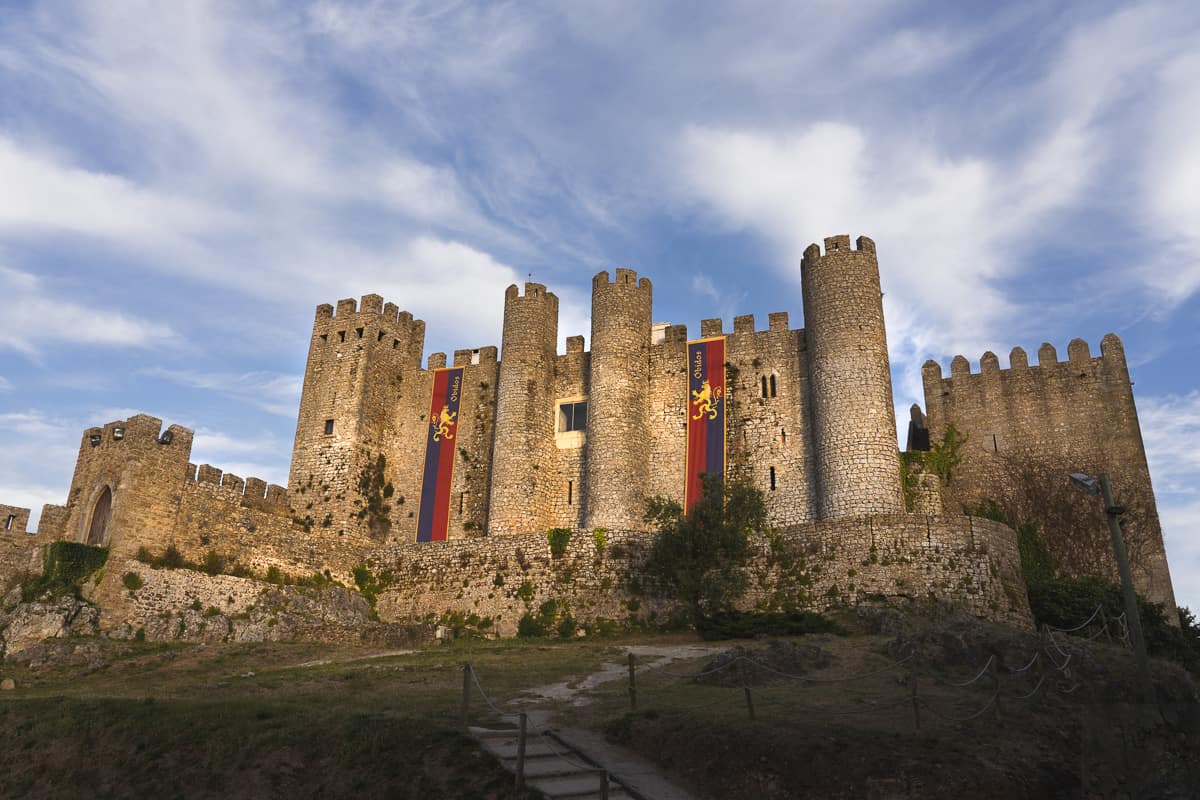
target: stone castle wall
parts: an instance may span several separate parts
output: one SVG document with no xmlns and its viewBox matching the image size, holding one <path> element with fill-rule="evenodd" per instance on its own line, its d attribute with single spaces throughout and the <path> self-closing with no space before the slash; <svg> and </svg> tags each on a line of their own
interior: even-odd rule
<svg viewBox="0 0 1200 800">
<path fill-rule="evenodd" d="M 1092 357 L 1087 343 L 1077 338 L 1069 344 L 1067 361 L 1059 361 L 1054 347 L 1045 343 L 1039 350 L 1039 364 L 1030 367 L 1025 351 L 1015 347 L 1010 356 L 1010 369 L 1001 369 L 994 353 L 983 354 L 980 371 L 972 374 L 966 357 L 954 357 L 949 378 L 935 361 L 927 362 L 922 370 L 931 438 L 939 442 L 950 423 L 966 437 L 962 462 L 946 492 L 950 505 L 960 507 L 987 499 L 1001 501 L 1022 488 L 1034 493 L 1036 506 L 1073 507 L 1084 532 L 1098 534 L 1085 553 L 1072 552 L 1080 543 L 1078 530 L 1043 530 L 1052 553 L 1067 570 L 1117 578 L 1099 501 L 1071 488 L 1067 472 L 1109 473 L 1119 503 L 1127 507 L 1125 533 L 1137 590 L 1173 610 L 1174 599 L 1151 482 L 1123 349 L 1119 338 L 1111 333 L 1103 338 L 1100 357 Z"/>
<path fill-rule="evenodd" d="M 746 610 L 827 609 L 842 605 L 904 597 L 944 601 L 983 617 L 1025 628 L 1031 625 L 1015 534 L 1006 526 L 986 520 L 959 516 L 888 515 L 815 522 L 791 526 L 774 536 L 755 536 L 748 574 L 751 586 L 741 604 Z M 584 624 L 604 618 L 620 622 L 663 623 L 681 610 L 672 603 L 655 597 L 651 580 L 640 572 L 653 537 L 643 531 L 608 531 L 603 550 L 589 535 L 574 535 L 561 559 L 553 557 L 545 535 L 514 535 L 469 542 L 389 545 L 374 552 L 377 569 L 392 572 L 394 583 L 378 600 L 378 612 L 385 621 L 404 622 L 453 614 L 491 618 L 501 635 L 514 635 L 519 618 L 552 599 Z"/>
<path fill-rule="evenodd" d="M 287 489 L 189 463 L 192 431 L 142 415 L 85 431 L 66 504 L 44 508 L 39 536 L 85 542 L 100 498 L 112 492 L 112 517 L 104 541 L 119 559 L 132 558 L 141 546 L 158 555 L 171 542 L 195 563 L 214 550 L 261 574 L 272 567 L 296 576 L 327 571 L 348 581 L 351 568 L 369 561 L 392 563 L 411 580 L 388 593 L 393 614 L 430 613 L 460 594 L 510 620 L 516 608 L 505 592 L 465 592 L 453 582 L 482 580 L 484 564 L 515 563 L 535 587 L 563 587 L 563 562 L 544 556 L 548 528 L 575 530 L 569 558 L 581 574 L 567 600 L 604 617 L 634 597 L 600 598 L 644 549 L 644 499 L 658 494 L 683 502 L 688 413 L 686 325 L 652 325 L 652 286 L 630 269 L 593 278 L 591 352 L 578 335 L 558 354 L 558 299 L 538 283 L 506 289 L 502 354 L 494 346 L 454 351 L 453 365 L 464 368 L 447 543 L 414 543 L 433 375 L 448 364 L 444 353 L 432 353 L 423 369 L 424 323 L 375 294 L 316 308 Z M 996 619 L 1020 612 L 998 600 L 996 577 L 1018 572 L 1008 540 L 983 524 L 940 515 L 905 517 L 875 243 L 838 235 L 806 250 L 802 266 L 805 329 L 789 329 L 787 313 L 771 313 L 766 330 L 756 330 L 753 316 L 738 316 L 728 334 L 719 319 L 702 320 L 698 337 L 727 336 L 727 469 L 763 492 L 771 525 L 787 532 L 757 563 L 774 565 L 749 602 L 776 604 L 787 590 L 811 606 L 874 595 L 935 593 Z M 951 421 L 968 434 L 969 447 L 953 486 L 940 497 L 922 482 L 918 511 L 956 510 L 983 497 L 1004 475 L 998 454 L 1017 453 L 1082 470 L 1109 470 L 1129 511 L 1139 585 L 1154 599 L 1170 600 L 1170 582 L 1124 358 L 1116 337 L 1105 337 L 1102 358 L 1092 359 L 1082 342 L 1072 342 L 1070 361 L 1059 364 L 1051 348 L 1034 368 L 1015 350 L 1013 368 L 1002 372 L 989 353 L 978 376 L 959 357 L 946 380 L 935 363 L 925 367 L 926 399 L 935 440 Z M 588 402 L 586 430 L 559 429 L 561 403 Z M 600 527 L 618 544 L 586 568 L 583 550 Z M 34 548 L 9 545 L 0 530 L 0 558 L 25 564 Z M 98 590 L 116 604 L 123 596 L 115 572 Z M 839 578 L 824 568 L 795 572 L 795 562 L 834 564 Z M 1104 547 L 1089 545 L 1102 560 L 1095 572 L 1111 574 Z M 981 524 L 985 532 L 982 556 L 973 537 Z M 635 559 L 622 568 L 617 551 Z"/>
<path fill-rule="evenodd" d="M 890 373 L 875 243 L 866 237 L 859 237 L 852 251 L 848 235 L 826 238 L 824 255 L 815 243 L 805 250 L 802 265 L 802 283 L 806 324 L 809 378 L 812 389 L 812 425 L 816 464 L 818 517 L 829 518 L 868 513 L 903 512 Z"/>
</svg>

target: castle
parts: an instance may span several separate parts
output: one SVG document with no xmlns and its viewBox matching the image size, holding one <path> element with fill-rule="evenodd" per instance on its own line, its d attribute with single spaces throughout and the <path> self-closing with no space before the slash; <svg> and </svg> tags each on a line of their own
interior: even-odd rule
<svg viewBox="0 0 1200 800">
<path fill-rule="evenodd" d="M 736 317 L 729 333 L 718 319 L 704 320 L 692 342 L 685 326 L 653 322 L 651 281 L 625 268 L 593 277 L 590 352 L 575 335 L 558 354 L 558 298 L 538 283 L 506 289 L 501 345 L 423 356 L 425 324 L 376 294 L 316 307 L 287 489 L 189 462 L 192 432 L 142 415 L 85 431 L 66 505 L 44 507 L 37 535 L 24 533 L 28 510 L 0 505 L 0 573 L 37 563 L 36 545 L 59 538 L 107 545 L 129 565 L 138 548 L 161 549 L 168 541 L 196 559 L 215 548 L 251 568 L 345 573 L 357 563 L 385 564 L 397 576 L 379 613 L 403 617 L 455 608 L 514 612 L 513 591 L 497 591 L 516 562 L 539 596 L 571 595 L 578 607 L 611 614 L 617 604 L 593 596 L 629 577 L 646 537 L 645 498 L 659 495 L 685 504 L 698 473 L 736 475 L 759 489 L 791 560 L 763 544 L 753 603 L 818 606 L 882 595 L 939 595 L 987 617 L 1028 623 L 1015 535 L 1009 527 L 958 512 L 1010 489 L 1019 466 L 1063 477 L 1070 470 L 1108 471 L 1130 511 L 1135 583 L 1151 599 L 1173 607 L 1173 594 L 1121 342 L 1109 333 L 1095 359 L 1081 340 L 1072 341 L 1065 363 L 1046 344 L 1033 367 L 1017 348 L 1006 371 L 987 353 L 976 375 L 960 355 L 946 379 L 935 361 L 924 367 L 926 414 L 914 408 L 909 448 L 923 450 L 957 432 L 965 438 L 953 478 L 902 464 L 897 440 L 876 247 L 867 237 L 834 236 L 805 250 L 801 267 L 804 329 L 790 328 L 787 312 L 770 313 L 765 331 L 749 316 Z M 594 532 L 597 552 L 592 579 L 566 587 L 560 563 L 546 555 L 546 531 L 556 527 L 576 533 L 568 557 L 582 564 Z M 132 618 L 205 589 L 193 586 L 142 600 L 96 590 Z M 1066 559 L 1069 569 L 1114 575 L 1111 557 L 1099 543 Z M 606 554 L 600 538 L 627 545 Z"/>
</svg>

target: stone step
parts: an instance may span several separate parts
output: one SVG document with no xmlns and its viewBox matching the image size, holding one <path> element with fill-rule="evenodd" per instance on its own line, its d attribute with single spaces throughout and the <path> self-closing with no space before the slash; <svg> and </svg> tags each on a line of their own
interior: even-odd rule
<svg viewBox="0 0 1200 800">
<path fill-rule="evenodd" d="M 468 728 L 468 733 L 472 736 L 478 739 L 505 738 L 511 737 L 515 739 L 519 734 L 519 730 L 515 728 L 485 728 L 472 726 Z"/>
<path fill-rule="evenodd" d="M 573 800 L 591 797 L 600 797 L 600 782 L 601 778 L 599 772 L 594 772 L 533 779 L 527 779 L 528 784 L 555 800 Z M 613 798 L 617 791 L 623 791 L 620 785 L 609 779 L 609 797 Z"/>
<path fill-rule="evenodd" d="M 510 761 L 516 759 L 518 750 L 518 741 L 490 741 L 481 743 L 488 752 L 503 760 Z M 554 748 L 547 742 L 532 739 L 527 740 L 525 754 L 527 759 L 545 756 L 553 756 L 555 752 Z M 559 747 L 559 753 L 564 749 Z"/>
</svg>

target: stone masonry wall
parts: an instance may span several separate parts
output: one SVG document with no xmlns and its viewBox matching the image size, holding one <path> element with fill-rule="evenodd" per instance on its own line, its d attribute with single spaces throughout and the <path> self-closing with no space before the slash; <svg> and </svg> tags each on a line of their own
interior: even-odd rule
<svg viewBox="0 0 1200 800">
<path fill-rule="evenodd" d="M 813 442 L 818 486 L 818 517 L 825 519 L 871 513 L 893 513 L 903 511 L 892 392 L 879 274 L 873 240 L 860 236 L 853 251 L 848 235 L 825 238 L 825 253 L 815 244 L 805 250 L 802 265 L 802 283 L 812 405 Z"/>
<path fill-rule="evenodd" d="M 1079 507 L 1079 523 L 1098 535 L 1083 563 L 1069 551 L 1080 543 L 1076 532 L 1043 530 L 1047 544 L 1062 565 L 1116 579 L 1116 570 L 1098 500 L 1071 488 L 1067 472 L 1109 473 L 1118 502 L 1127 508 L 1125 532 L 1136 587 L 1150 599 L 1174 609 L 1174 599 L 1151 482 L 1123 349 L 1119 338 L 1110 333 L 1102 340 L 1100 357 L 1092 358 L 1087 343 L 1077 338 L 1070 343 L 1068 360 L 1060 362 L 1053 346 L 1044 343 L 1039 351 L 1039 365 L 1030 366 L 1025 351 L 1015 347 L 1010 356 L 1010 369 L 1000 369 L 997 356 L 989 352 L 982 357 L 980 373 L 972 373 L 966 357 L 954 357 L 949 378 L 943 378 L 940 365 L 930 360 L 922 369 L 931 439 L 939 442 L 951 422 L 966 439 L 962 462 L 946 492 L 952 505 L 977 503 L 985 499 L 1002 500 L 1020 483 L 1034 481 L 1041 492 L 1054 483 L 1057 495 L 1038 504 Z"/>
<path fill-rule="evenodd" d="M 493 450 L 488 530 L 493 535 L 546 529 L 549 522 L 552 493 L 558 490 L 554 469 L 554 372 L 556 360 L 558 299 L 540 284 L 526 283 L 523 296 L 514 284 L 506 289 L 503 338 L 496 404 L 495 438 Z"/>
<path fill-rule="evenodd" d="M 555 449 L 554 478 L 549 488 L 550 510 L 548 526 L 577 530 L 583 528 L 586 493 L 586 471 L 587 431 L 558 432 L 557 408 L 553 408 Z M 567 338 L 567 352 L 556 359 L 554 388 L 553 395 L 556 407 L 560 402 L 575 402 L 588 399 L 590 356 L 584 350 L 584 340 L 581 335 Z"/>
<path fill-rule="evenodd" d="M 649 355 L 652 320 L 652 286 L 650 280 L 629 269 L 616 269 L 615 281 L 610 283 L 608 272 L 599 272 L 593 279 L 589 414 L 588 424 L 586 519 L 588 528 L 630 529 L 640 527 L 649 483 L 648 393 L 649 389 Z"/>
<path fill-rule="evenodd" d="M 767 331 L 754 331 L 754 316 L 735 317 L 733 334 L 727 337 L 727 358 L 731 369 L 727 379 L 729 386 L 727 453 L 731 469 L 749 478 L 753 486 L 763 493 L 769 518 L 773 525 L 786 526 L 815 519 L 817 486 L 813 471 L 808 374 L 804 330 L 788 330 L 788 314 L 772 313 Z"/>
<path fill-rule="evenodd" d="M 742 605 L 763 610 L 802 608 L 824 610 L 841 604 L 882 601 L 889 597 L 929 598 L 951 603 L 981 617 L 1022 627 L 1031 625 L 1015 534 L 1010 528 L 990 521 L 958 516 L 887 515 L 815 522 L 790 527 L 777 535 L 754 537 L 749 591 Z M 574 535 L 563 557 L 553 559 L 545 535 L 516 535 L 469 542 L 449 542 L 423 546 L 396 544 L 377 550 L 374 557 L 379 569 L 393 571 L 395 584 L 379 598 L 378 611 L 383 620 L 401 622 L 453 613 L 491 618 L 502 635 L 514 635 L 519 617 L 553 598 L 584 623 L 601 618 L 663 623 L 673 611 L 672 604 L 652 596 L 649 581 L 639 573 L 653 536 L 644 532 L 608 531 L 606 546 L 602 551 L 588 533 Z"/>
<path fill-rule="evenodd" d="M 364 542 L 388 536 L 391 519 L 366 516 L 360 513 L 367 503 L 359 490 L 360 477 L 388 448 L 398 397 L 413 397 L 414 410 L 419 407 L 420 387 L 405 386 L 404 381 L 425 375 L 420 370 L 424 340 L 425 323 L 374 294 L 363 296 L 360 306 L 353 298 L 340 300 L 335 308 L 327 304 L 317 306 L 302 391 L 289 483 L 298 515 L 312 526 L 328 520 L 335 530 Z"/>
</svg>

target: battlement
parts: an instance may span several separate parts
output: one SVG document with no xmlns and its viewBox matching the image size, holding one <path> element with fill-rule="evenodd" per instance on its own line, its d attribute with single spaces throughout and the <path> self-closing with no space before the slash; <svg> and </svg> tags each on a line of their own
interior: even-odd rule
<svg viewBox="0 0 1200 800">
<path fill-rule="evenodd" d="M 652 290 L 652 283 L 648 278 L 642 277 L 639 281 L 636 270 L 618 267 L 615 271 L 615 280 L 609 281 L 609 271 L 602 271 L 593 276 L 593 291 L 614 286 L 634 286 L 639 289 L 646 290 Z"/>
<path fill-rule="evenodd" d="M 557 307 L 558 297 L 552 292 L 548 292 L 543 284 L 531 282 L 524 283 L 524 290 L 523 294 L 520 292 L 519 287 L 515 284 L 508 286 L 505 291 L 505 297 L 506 303 L 512 300 L 518 299 L 533 300 L 541 300 L 553 302 Z"/>
<path fill-rule="evenodd" d="M 964 379 L 980 375 L 986 376 L 1035 369 L 1043 371 L 1057 369 L 1073 373 L 1071 368 L 1089 368 L 1102 365 L 1118 368 L 1123 372 L 1126 367 L 1123 347 L 1120 338 L 1110 332 L 1101 341 L 1101 356 L 1093 357 L 1088 343 L 1080 338 L 1072 339 L 1068 345 L 1068 358 L 1064 361 L 1059 360 L 1056 348 L 1050 343 L 1043 343 L 1038 350 L 1038 365 L 1030 368 L 1027 353 L 1023 348 L 1015 347 L 1009 353 L 1009 369 L 1001 369 L 998 358 L 994 352 L 988 351 L 981 356 L 979 372 L 972 372 L 969 360 L 963 355 L 955 355 L 951 361 L 951 376 L 944 379 L 941 365 L 935 360 L 927 360 L 922 367 L 923 378 L 927 384 L 933 381 Z"/>
<path fill-rule="evenodd" d="M 498 359 L 498 348 L 494 346 L 487 346 L 473 349 L 459 349 L 454 351 L 453 358 L 453 367 L 463 366 L 496 364 Z"/>
<path fill-rule="evenodd" d="M 152 444 L 184 450 L 184 460 L 190 451 L 194 434 L 192 430 L 176 424 L 162 430 L 163 421 L 148 415 L 138 414 L 125 420 L 111 421 L 100 427 L 87 428 L 82 434 L 81 448 L 90 449 L 121 445 L 144 446 Z"/>
<path fill-rule="evenodd" d="M 567 337 L 566 342 L 566 351 L 568 354 L 575 353 L 584 353 L 584 336 L 580 335 Z"/>
<path fill-rule="evenodd" d="M 768 318 L 768 327 L 764 329 L 756 329 L 754 315 L 742 315 L 734 318 L 734 335 L 751 334 L 763 334 L 773 332 L 788 332 L 789 316 L 788 312 L 772 312 Z M 720 323 L 720 320 L 706 320 L 705 323 Z M 705 335 L 702 331 L 702 336 L 719 335 L 719 328 L 717 333 Z"/>
<path fill-rule="evenodd" d="M 363 315 L 379 318 L 381 324 L 395 326 L 398 333 L 410 335 L 417 333 L 424 334 L 425 324 L 423 320 L 415 320 L 411 312 L 400 310 L 395 303 L 385 302 L 382 296 L 373 293 L 364 295 L 359 302 L 352 298 L 340 299 L 336 305 L 322 304 L 317 306 L 314 327 L 324 330 L 331 322 L 338 322 L 348 325 L 362 321 Z"/>
<path fill-rule="evenodd" d="M 184 475 L 184 483 L 190 485 L 206 485 L 218 490 L 223 494 L 229 495 L 234 502 L 239 502 L 243 505 L 264 509 L 271 508 L 287 509 L 287 493 L 285 488 L 256 477 L 242 478 L 231 473 L 225 473 L 220 469 L 208 464 L 197 465 L 193 463 L 187 463 Z"/>
<path fill-rule="evenodd" d="M 855 241 L 855 247 L 851 249 L 851 241 L 849 235 L 838 235 L 824 238 L 824 255 L 820 246 L 815 243 L 809 245 L 805 250 L 803 256 L 803 261 L 812 261 L 826 256 L 842 254 L 852 252 L 867 253 L 873 256 L 876 254 L 876 247 L 873 240 L 865 236 L 859 236 Z"/>
</svg>

